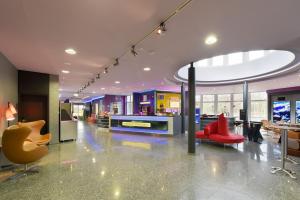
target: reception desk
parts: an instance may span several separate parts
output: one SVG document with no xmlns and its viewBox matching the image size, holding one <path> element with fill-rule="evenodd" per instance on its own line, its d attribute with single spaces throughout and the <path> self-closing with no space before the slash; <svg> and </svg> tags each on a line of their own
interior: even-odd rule
<svg viewBox="0 0 300 200">
<path fill-rule="evenodd" d="M 133 132 L 138 133 L 152 134 L 167 135 L 172 136 L 180 133 L 180 116 L 169 117 L 167 116 L 126 116 L 114 115 L 110 117 L 110 130 L 115 131 Z"/>
</svg>

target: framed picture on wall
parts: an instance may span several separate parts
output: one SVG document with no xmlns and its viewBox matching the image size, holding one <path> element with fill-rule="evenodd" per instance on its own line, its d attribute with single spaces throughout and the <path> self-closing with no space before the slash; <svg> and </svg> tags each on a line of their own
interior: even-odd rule
<svg viewBox="0 0 300 200">
<path fill-rule="evenodd" d="M 300 100 L 298 101 L 296 101 L 296 123 L 300 123 Z"/>
<path fill-rule="evenodd" d="M 289 118 L 291 118 L 290 101 L 276 101 L 274 102 L 273 103 L 273 122 L 282 121 L 290 123 L 291 119 Z"/>
</svg>

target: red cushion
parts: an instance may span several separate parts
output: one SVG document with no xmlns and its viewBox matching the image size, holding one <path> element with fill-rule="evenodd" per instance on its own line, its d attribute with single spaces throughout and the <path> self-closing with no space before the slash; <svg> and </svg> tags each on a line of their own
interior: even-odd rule
<svg viewBox="0 0 300 200">
<path fill-rule="evenodd" d="M 244 141 L 244 137 L 242 135 L 232 134 L 229 133 L 228 135 L 213 134 L 209 135 L 209 139 L 219 143 L 224 143 L 229 144 L 240 143 Z"/>
<path fill-rule="evenodd" d="M 212 122 L 206 125 L 205 129 L 204 127 L 204 132 L 206 135 L 213 134 L 217 134 L 218 132 L 218 121 L 214 121 L 216 122 Z"/>
<path fill-rule="evenodd" d="M 218 134 L 224 135 L 228 135 L 229 134 L 228 127 L 228 123 L 226 118 L 225 118 L 223 113 L 219 116 L 218 123 Z"/>
<path fill-rule="evenodd" d="M 196 132 L 196 138 L 203 139 L 207 138 L 207 137 L 204 133 L 204 131 L 200 131 Z"/>
</svg>

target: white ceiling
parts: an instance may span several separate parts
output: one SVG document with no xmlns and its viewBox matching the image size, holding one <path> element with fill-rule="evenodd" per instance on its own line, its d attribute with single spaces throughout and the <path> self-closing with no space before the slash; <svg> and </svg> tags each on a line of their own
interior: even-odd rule
<svg viewBox="0 0 300 200">
<path fill-rule="evenodd" d="M 184 0 L 124 0 L 120 1 L 114 0 L 62 0 L 58 1 L 24 0 L 0 0 L 0 50 L 19 69 L 60 75 L 60 82 L 63 96 L 70 96 L 114 59 L 155 27 L 177 7 Z M 299 14 L 300 0 L 253 0 L 249 1 L 233 0 L 222 1 L 218 0 L 195 0 L 166 24 L 167 32 L 164 36 L 153 35 L 135 48 L 139 54 L 136 58 L 127 53 L 120 61 L 120 65 L 112 69 L 109 73 L 87 89 L 85 96 L 94 91 L 99 95 L 104 93 L 117 94 L 126 94 L 136 91 L 155 88 L 160 89 L 179 89 L 172 82 L 172 78 L 178 69 L 192 61 L 233 52 L 260 49 L 278 49 L 289 50 L 300 53 L 300 37 Z M 256 90 L 263 90 L 269 86 L 272 88 L 299 85 L 299 74 L 292 74 L 284 77 L 251 84 Z M 203 39 L 211 32 L 218 36 L 219 42 L 212 46 L 206 46 Z M 219 86 L 214 90 L 229 91 L 235 91 L 240 85 L 233 86 Z M 65 48 L 75 48 L 79 54 L 72 56 L 64 53 Z M 61 69 L 70 70 L 71 74 L 61 75 Z M 143 67 L 152 67 L 151 72 L 144 72 Z M 289 80 L 282 84 L 278 85 L 278 81 L 285 79 Z M 212 90 L 205 87 L 200 87 L 203 92 Z M 113 84 L 118 80 L 121 84 Z M 102 86 L 106 90 L 101 90 Z"/>
</svg>

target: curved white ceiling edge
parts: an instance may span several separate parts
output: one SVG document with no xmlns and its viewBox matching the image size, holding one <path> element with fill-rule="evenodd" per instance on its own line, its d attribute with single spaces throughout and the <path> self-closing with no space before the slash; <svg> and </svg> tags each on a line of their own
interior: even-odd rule
<svg viewBox="0 0 300 200">
<path fill-rule="evenodd" d="M 231 84 L 240 83 L 246 81 L 254 81 L 269 78 L 283 74 L 287 73 L 292 70 L 300 66 L 300 62 L 294 63 L 296 57 L 294 53 L 290 51 L 276 50 L 276 52 L 259 59 L 236 65 L 226 65 L 218 67 L 195 67 L 195 79 L 197 85 L 208 85 Z M 187 82 L 188 76 L 188 69 L 189 65 L 181 67 L 174 76 L 174 79 L 181 82 Z"/>
</svg>

